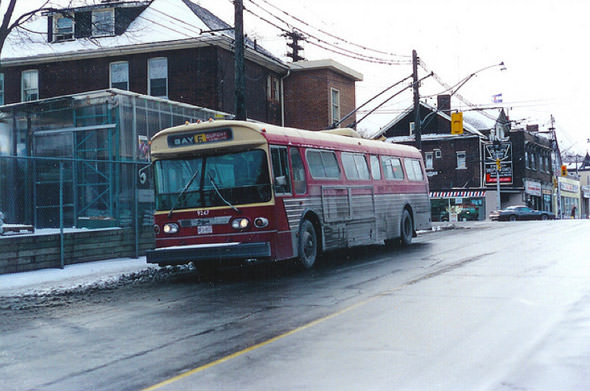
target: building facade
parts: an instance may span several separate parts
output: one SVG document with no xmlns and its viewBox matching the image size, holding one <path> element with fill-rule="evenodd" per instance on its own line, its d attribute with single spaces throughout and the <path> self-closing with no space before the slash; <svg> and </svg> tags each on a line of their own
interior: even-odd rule
<svg viewBox="0 0 590 391">
<path fill-rule="evenodd" d="M 555 212 L 554 202 L 555 196 L 552 141 L 546 137 L 524 129 L 511 129 L 509 120 L 502 110 L 496 120 L 469 112 L 464 113 L 463 134 L 451 134 L 450 100 L 443 96 L 438 99 L 437 108 L 421 103 L 420 111 L 422 124 L 421 147 L 429 180 L 433 221 L 456 220 L 485 220 L 492 210 L 513 205 L 525 204 L 535 209 Z M 387 125 L 376 136 L 385 136 L 388 141 L 415 145 L 414 124 L 414 109 L 410 107 Z M 500 197 L 498 197 L 498 181 L 500 185 Z"/>
<path fill-rule="evenodd" d="M 235 93 L 234 38 L 233 27 L 190 0 L 150 1 L 106 1 L 93 5 L 60 9 L 48 12 L 22 29 L 10 35 L 3 51 L 0 72 L 0 104 L 10 104 L 113 88 L 189 104 L 231 114 L 235 112 Z M 253 41 L 245 38 L 246 111 L 249 119 L 280 125 L 316 130 L 326 128 L 336 119 L 355 108 L 355 82 L 362 80 L 362 75 L 332 60 L 286 64 Z"/>
<path fill-rule="evenodd" d="M 168 1 L 103 2 L 97 5 L 63 9 L 49 12 L 26 28 L 32 31 L 44 31 L 44 34 L 31 34 L 23 41 L 21 30 L 10 36 L 3 52 L 1 73 L 4 80 L 2 95 L 4 104 L 8 104 L 111 88 L 125 90 L 230 113 L 234 112 L 234 83 L 233 28 L 202 7 L 187 0 Z M 247 40 L 245 54 L 246 106 L 249 118 L 277 124 L 281 123 L 281 104 L 268 88 L 269 81 L 278 80 L 288 72 L 289 67 L 254 42 Z M 186 21 L 180 25 L 178 19 Z"/>
<path fill-rule="evenodd" d="M 326 129 L 343 120 L 342 127 L 355 123 L 356 115 L 352 114 L 347 119 L 343 118 L 356 109 L 355 90 L 355 82 L 362 81 L 363 75 L 333 60 L 320 60 L 318 61 L 300 61 L 290 65 L 290 75 L 284 79 L 285 95 L 285 125 L 292 127 L 313 130 L 321 130 Z"/>
</svg>

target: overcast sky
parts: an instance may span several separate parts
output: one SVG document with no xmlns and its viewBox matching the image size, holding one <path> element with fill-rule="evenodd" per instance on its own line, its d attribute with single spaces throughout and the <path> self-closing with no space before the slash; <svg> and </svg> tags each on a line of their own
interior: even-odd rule
<svg viewBox="0 0 590 391">
<path fill-rule="evenodd" d="M 507 69 L 503 71 L 496 67 L 483 71 L 468 81 L 457 93 L 476 105 L 493 106 L 492 96 L 501 93 L 511 119 L 522 123 L 537 124 L 546 129 L 553 113 L 562 149 L 572 148 L 580 153 L 586 153 L 590 132 L 583 115 L 588 109 L 587 92 L 590 88 L 590 75 L 586 70 L 590 64 L 585 42 L 590 35 L 590 2 L 579 0 L 500 0 L 490 1 L 468 0 L 414 0 L 410 1 L 356 0 L 244 0 L 244 6 L 262 16 L 284 26 L 258 9 L 255 4 L 262 5 L 286 21 L 296 22 L 267 3 L 303 20 L 309 24 L 353 43 L 406 57 L 387 57 L 403 60 L 401 65 L 378 65 L 341 56 L 306 43 L 304 54 L 308 60 L 333 58 L 364 74 L 365 80 L 357 84 L 357 104 L 361 103 L 387 86 L 411 73 L 411 66 L 408 62 L 412 49 L 416 50 L 420 58 L 449 85 L 453 85 L 477 70 L 504 61 Z M 246 12 L 245 17 L 245 31 L 256 37 L 262 45 L 282 56 L 286 51 L 285 40 L 279 37 L 280 31 Z M 396 110 L 411 103 L 411 95 L 406 95 L 388 106 L 359 128 L 381 126 L 395 116 Z M 233 6 L 229 0 L 198 0 L 199 4 L 222 16 L 226 21 L 233 23 Z M 445 89 L 432 80 L 423 84 L 421 95 L 435 94 Z M 357 47 L 344 44 L 344 48 L 360 51 Z M 461 101 L 453 100 L 454 106 L 461 105 Z M 420 77 L 428 73 L 420 68 Z M 369 55 L 382 56 L 373 52 L 364 52 Z"/>
<path fill-rule="evenodd" d="M 398 65 L 385 65 L 356 60 L 304 43 L 304 56 L 309 60 L 332 58 L 362 73 L 365 81 L 357 83 L 357 104 L 362 103 L 389 85 L 411 73 L 410 55 L 414 48 L 425 65 L 451 86 L 480 69 L 504 61 L 507 69 L 501 72 L 499 67 L 492 67 L 471 78 L 457 93 L 478 106 L 497 106 L 492 101 L 492 95 L 502 94 L 504 107 L 512 120 L 522 124 L 539 124 L 542 130 L 548 129 L 553 114 L 562 150 L 569 150 L 584 154 L 589 147 L 590 132 L 583 114 L 588 110 L 587 92 L 590 88 L 590 76 L 587 70 L 590 60 L 585 41 L 590 35 L 590 2 L 583 0 L 499 0 L 491 1 L 469 0 L 392 0 L 243 0 L 246 9 L 282 27 L 286 25 L 259 8 L 257 4 L 295 26 L 311 32 L 331 44 L 369 56 L 398 61 Z M 285 60 L 286 40 L 280 36 L 281 31 L 246 11 L 245 16 L 245 31 L 263 46 Z M 402 108 L 411 105 L 411 94 L 406 94 L 386 105 L 376 114 L 359 124 L 360 129 L 375 129 L 390 121 Z M 233 2 L 229 0 L 192 0 L 219 16 L 233 25 Z M 441 92 L 445 89 L 432 78 L 421 86 L 421 95 L 426 96 Z M 452 107 L 464 110 L 470 108 L 455 98 Z M 350 43 L 345 43 L 313 29 L 318 28 Z M 390 55 L 361 49 L 351 44 L 358 44 Z M 22 5 L 28 5 L 41 0 L 18 0 Z M 428 73 L 423 69 L 419 69 L 421 78 Z M 288 15 L 304 20 L 305 24 L 298 22 Z"/>
</svg>

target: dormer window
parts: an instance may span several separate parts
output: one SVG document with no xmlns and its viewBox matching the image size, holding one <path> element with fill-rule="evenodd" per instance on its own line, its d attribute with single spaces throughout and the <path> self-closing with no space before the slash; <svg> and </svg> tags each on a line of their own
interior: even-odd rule
<svg viewBox="0 0 590 391">
<path fill-rule="evenodd" d="M 114 9 L 101 9 L 92 11 L 92 36 L 97 37 L 107 36 L 111 36 L 115 35 L 115 24 Z"/>
<path fill-rule="evenodd" d="M 54 19 L 54 31 L 53 38 L 54 42 L 68 40 L 73 39 L 74 35 L 74 21 L 72 17 L 65 15 L 56 15 Z"/>
</svg>

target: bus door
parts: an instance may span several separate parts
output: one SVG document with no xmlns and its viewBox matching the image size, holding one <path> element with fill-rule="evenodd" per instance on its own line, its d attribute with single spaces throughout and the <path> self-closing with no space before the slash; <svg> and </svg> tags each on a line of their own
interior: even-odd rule
<svg viewBox="0 0 590 391">
<path fill-rule="evenodd" d="M 292 198 L 293 195 L 287 147 L 279 146 L 271 146 L 271 155 L 273 182 L 273 188 L 275 196 L 275 212 L 273 217 L 277 233 L 275 249 L 277 258 L 282 259 L 294 256 L 294 251 L 292 245 L 292 239 L 284 203 L 284 198 Z"/>
</svg>

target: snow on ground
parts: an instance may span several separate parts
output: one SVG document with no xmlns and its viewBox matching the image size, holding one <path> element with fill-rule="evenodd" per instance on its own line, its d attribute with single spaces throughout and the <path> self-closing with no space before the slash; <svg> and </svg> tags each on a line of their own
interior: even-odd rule
<svg viewBox="0 0 590 391">
<path fill-rule="evenodd" d="M 68 265 L 63 269 L 45 269 L 26 272 L 4 274 L 0 275 L 0 297 L 27 295 L 41 295 L 58 291 L 67 291 L 92 286 L 109 285 L 119 280 L 122 276 L 139 273 L 147 272 L 158 269 L 157 266 L 147 264 L 144 256 L 136 259 L 132 258 L 122 258 Z"/>
</svg>

